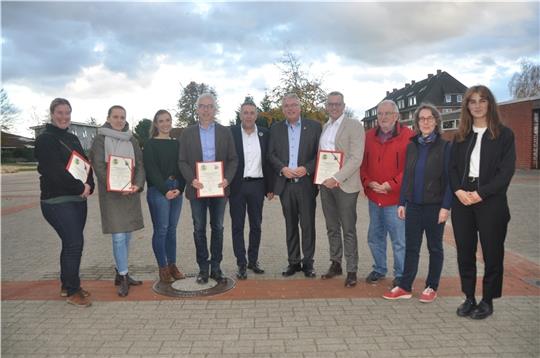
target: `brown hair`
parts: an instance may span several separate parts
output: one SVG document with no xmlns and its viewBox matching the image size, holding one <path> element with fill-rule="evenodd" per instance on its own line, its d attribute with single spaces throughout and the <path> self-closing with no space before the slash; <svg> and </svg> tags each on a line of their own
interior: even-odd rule
<svg viewBox="0 0 540 358">
<path fill-rule="evenodd" d="M 123 107 L 119 105 L 114 105 L 110 107 L 108 111 L 107 117 L 110 117 L 112 113 L 113 110 L 115 109 L 119 109 L 124 111 L 124 115 L 125 114 L 127 113 L 124 107 Z"/>
<path fill-rule="evenodd" d="M 420 113 L 421 110 L 426 109 L 430 110 L 432 115 L 435 119 L 436 125 L 434 132 L 438 134 L 441 134 L 441 115 L 439 111 L 438 111 L 436 107 L 429 103 L 421 103 L 419 107 L 416 110 L 414 114 L 414 129 L 417 134 L 421 134 L 419 127 Z"/>
<path fill-rule="evenodd" d="M 67 105 L 69 108 L 71 113 L 72 108 L 69 101 L 67 99 L 61 98 L 56 98 L 51 102 L 50 107 L 50 114 L 52 115 L 54 112 L 57 106 L 63 105 Z"/>
<path fill-rule="evenodd" d="M 159 134 L 159 131 L 157 127 L 157 123 L 159 116 L 161 116 L 163 114 L 168 114 L 172 122 L 172 117 L 170 113 L 167 110 L 161 109 L 159 110 L 158 110 L 154 116 L 151 127 L 150 128 L 150 138 L 153 138 Z"/>
<path fill-rule="evenodd" d="M 455 138 L 457 142 L 463 142 L 472 130 L 473 119 L 468 107 L 469 102 L 473 94 L 479 94 L 481 98 L 488 100 L 487 123 L 487 128 L 492 140 L 498 137 L 500 133 L 500 128 L 501 121 L 500 116 L 495 98 L 489 88 L 483 85 L 471 86 L 466 92 L 462 104 L 459 127 Z"/>
</svg>

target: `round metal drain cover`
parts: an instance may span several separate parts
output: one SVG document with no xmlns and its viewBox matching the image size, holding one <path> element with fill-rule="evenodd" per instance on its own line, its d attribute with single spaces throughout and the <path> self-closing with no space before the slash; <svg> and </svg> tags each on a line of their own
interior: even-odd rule
<svg viewBox="0 0 540 358">
<path fill-rule="evenodd" d="M 158 281 L 154 283 L 153 288 L 154 292 L 163 295 L 173 297 L 194 297 L 209 296 L 223 293 L 235 287 L 236 283 L 234 279 L 227 277 L 221 282 L 218 282 L 210 278 L 209 279 L 207 284 L 198 284 L 196 281 L 196 275 L 192 274 L 186 275 L 186 279 L 178 280 L 172 283 L 165 283 Z"/>
</svg>

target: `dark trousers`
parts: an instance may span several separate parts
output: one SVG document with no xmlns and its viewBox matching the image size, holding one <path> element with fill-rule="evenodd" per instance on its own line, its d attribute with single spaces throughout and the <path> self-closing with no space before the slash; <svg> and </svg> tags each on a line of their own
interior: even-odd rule
<svg viewBox="0 0 540 358">
<path fill-rule="evenodd" d="M 222 259 L 223 239 L 223 224 L 225 207 L 227 198 L 203 198 L 201 199 L 194 199 L 190 200 L 194 230 L 193 234 L 196 250 L 196 258 L 200 271 L 208 272 L 210 264 L 212 272 L 219 272 Z M 210 215 L 211 238 L 210 241 L 210 251 L 211 257 L 209 262 L 209 256 L 206 232 L 207 214 L 207 210 Z"/>
<path fill-rule="evenodd" d="M 232 226 L 232 239 L 234 252 L 238 266 L 247 264 L 247 262 L 255 264 L 258 260 L 258 256 L 261 237 L 261 233 L 262 213 L 265 193 L 264 180 L 242 181 L 238 191 L 233 194 L 229 197 L 229 204 Z M 246 209 L 249 222 L 249 236 L 248 257 L 246 263 L 246 252 L 244 240 L 244 229 Z"/>
<path fill-rule="evenodd" d="M 429 257 L 429 264 L 428 275 L 426 279 L 425 286 L 437 290 L 441 275 L 444 257 L 443 250 L 443 236 L 445 223 L 438 224 L 439 213 L 441 205 L 421 205 L 409 203 L 406 208 L 405 226 L 406 246 L 406 250 L 404 268 L 404 272 L 400 282 L 400 287 L 407 291 L 411 291 L 413 282 L 416 276 L 418 269 L 419 257 L 423 236 L 425 231 Z"/>
<path fill-rule="evenodd" d="M 288 262 L 292 265 L 298 264 L 302 261 L 305 268 L 312 268 L 315 249 L 315 236 L 316 238 L 315 228 L 316 192 L 308 178 L 304 178 L 297 183 L 286 183 L 285 187 L 280 196 L 281 205 L 286 224 L 286 241 L 288 253 Z M 301 238 L 301 247 L 303 255 L 303 259 L 301 259 L 300 242 L 300 237 L 298 224 L 299 222 L 302 231 Z"/>
<path fill-rule="evenodd" d="M 470 206 L 464 206 L 456 198 L 452 211 L 452 222 L 457 250 L 457 257 L 462 289 L 463 293 L 468 297 L 474 297 L 477 277 L 476 258 L 477 245 L 479 236 L 485 267 L 483 282 L 483 298 L 489 300 L 500 297 L 502 292 L 503 277 L 504 243 L 506 236 L 508 223 L 510 219 L 510 215 L 506 195 L 502 194 L 489 197 L 481 202 Z M 473 188 L 464 190 L 475 190 Z"/>
<path fill-rule="evenodd" d="M 42 213 L 47 222 L 53 227 L 61 239 L 62 247 L 60 257 L 60 276 L 62 287 L 67 290 L 68 296 L 72 295 L 80 290 L 80 279 L 79 274 L 81 259 L 84 243 L 83 230 L 84 230 L 87 214 L 87 204 L 85 200 L 80 202 L 69 202 L 57 204 L 48 204 L 41 201 L 41 207 Z"/>
</svg>

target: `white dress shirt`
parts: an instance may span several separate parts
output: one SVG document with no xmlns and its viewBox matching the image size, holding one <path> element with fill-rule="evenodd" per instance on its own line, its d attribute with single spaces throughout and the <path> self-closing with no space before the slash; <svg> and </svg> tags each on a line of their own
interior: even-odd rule
<svg viewBox="0 0 540 358">
<path fill-rule="evenodd" d="M 252 133 L 247 133 L 242 126 L 241 128 L 242 138 L 244 157 L 244 170 L 243 177 L 258 178 L 263 178 L 262 164 L 261 151 L 260 144 L 258 136 L 258 132 L 256 128 Z"/>
<path fill-rule="evenodd" d="M 481 144 L 483 136 L 488 127 L 480 128 L 473 126 L 473 130 L 477 135 L 475 145 L 471 154 L 469 168 L 469 177 L 479 177 L 480 164 Z"/>
<path fill-rule="evenodd" d="M 335 145 L 335 141 L 337 133 L 342 122 L 343 122 L 344 114 L 343 114 L 336 120 L 330 119 L 330 123 L 329 123 L 321 137 L 320 142 L 320 149 L 325 150 L 329 150 L 334 151 L 336 150 Z"/>
</svg>

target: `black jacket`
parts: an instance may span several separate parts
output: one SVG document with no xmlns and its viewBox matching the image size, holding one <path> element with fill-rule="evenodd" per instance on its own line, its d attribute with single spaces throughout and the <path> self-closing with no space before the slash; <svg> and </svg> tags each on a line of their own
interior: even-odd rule
<svg viewBox="0 0 540 358">
<path fill-rule="evenodd" d="M 67 130 L 61 129 L 51 124 L 47 124 L 44 132 L 36 138 L 35 145 L 34 154 L 38 162 L 38 166 L 37 170 L 41 174 L 40 178 L 41 200 L 44 200 L 60 196 L 79 195 L 84 192 L 84 183 L 74 177 L 65 169 L 73 150 L 77 151 L 81 155 L 88 160 L 78 138 Z M 92 170 L 91 169 L 86 183 L 90 185 L 92 193 L 94 189 L 94 183 Z"/>
<path fill-rule="evenodd" d="M 231 131 L 235 144 L 236 151 L 238 156 L 238 166 L 233 180 L 230 185 L 231 195 L 237 194 L 240 190 L 242 180 L 245 167 L 241 126 L 231 126 Z M 265 128 L 257 127 L 257 131 L 261 152 L 261 157 L 262 167 L 265 185 L 265 194 L 268 193 L 273 192 L 273 188 L 274 176 L 269 162 L 266 158 L 267 154 L 269 135 L 269 131 Z"/>
<path fill-rule="evenodd" d="M 447 202 L 442 206 L 450 209 L 451 197 L 450 193 L 446 194 L 448 182 L 445 165 L 448 165 L 448 151 L 449 142 L 441 138 L 438 134 L 436 138 L 430 145 L 427 150 L 427 156 L 424 173 L 423 204 L 438 204 L 443 203 L 443 197 Z M 418 158 L 418 134 L 411 138 L 411 142 L 407 145 L 406 161 L 401 190 L 400 206 L 403 201 L 412 202 L 415 182 L 415 169 Z M 446 154 L 446 164 L 445 161 L 445 152 Z"/>
<path fill-rule="evenodd" d="M 500 134 L 497 139 L 492 139 L 489 130 L 484 133 L 482 140 L 480 159 L 480 167 L 477 191 L 482 200 L 494 195 L 505 195 L 515 170 L 516 153 L 515 149 L 514 134 L 510 128 L 500 125 Z M 471 154 L 477 139 L 477 134 L 471 131 L 464 141 L 460 142 L 454 141 L 452 148 L 452 153 L 450 161 L 450 181 L 452 190 L 455 194 L 456 190 L 462 189 L 469 172 L 469 166 Z"/>
</svg>

